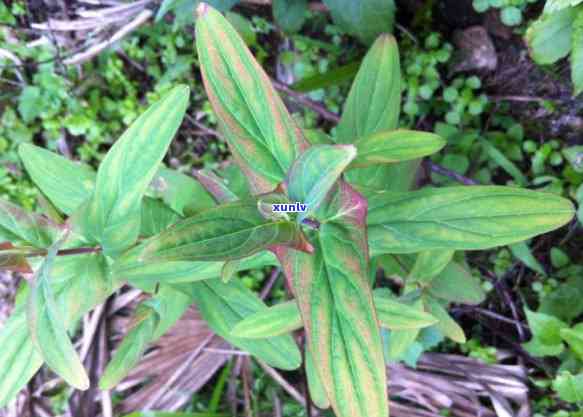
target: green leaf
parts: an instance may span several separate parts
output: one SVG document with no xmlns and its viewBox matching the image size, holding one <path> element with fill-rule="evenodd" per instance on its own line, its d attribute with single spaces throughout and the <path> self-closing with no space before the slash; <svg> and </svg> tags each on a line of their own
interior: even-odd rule
<svg viewBox="0 0 583 417">
<path fill-rule="evenodd" d="M 47 365 L 68 383 L 78 389 L 85 390 L 89 388 L 89 379 L 81 361 L 67 333 L 63 311 L 57 303 L 49 282 L 52 266 L 58 250 L 63 241 L 61 239 L 49 249 L 47 256 L 33 278 L 27 305 L 27 320 L 30 333 L 34 346 L 41 354 Z"/>
<path fill-rule="evenodd" d="M 466 337 L 463 330 L 449 314 L 447 310 L 437 300 L 430 296 L 424 298 L 424 303 L 426 308 L 439 322 L 435 325 L 442 334 L 457 343 L 466 343 Z"/>
<path fill-rule="evenodd" d="M 401 360 L 407 351 L 413 344 L 419 335 L 420 329 L 416 328 L 417 329 L 395 330 L 389 331 L 388 345 L 386 351 L 386 356 L 389 361 L 396 361 Z M 419 312 L 423 312 L 423 305 L 420 299 L 410 307 L 417 309 Z"/>
<path fill-rule="evenodd" d="M 147 197 L 144 197 L 141 212 L 141 226 L 140 235 L 144 237 L 151 237 L 162 232 L 181 219 L 181 217 L 174 211 L 160 200 Z"/>
<path fill-rule="evenodd" d="M 54 205 L 63 213 L 70 215 L 85 201 L 89 198 L 94 187 L 96 175 L 92 168 L 84 164 L 74 162 L 61 156 L 31 144 L 21 144 L 18 149 L 19 156 L 32 180 Z"/>
<path fill-rule="evenodd" d="M 391 35 L 382 35 L 375 42 L 367 53 L 354 80 L 344 106 L 342 117 L 337 127 L 337 141 L 344 144 L 352 143 L 359 138 L 363 138 L 376 133 L 394 130 L 398 125 L 400 109 L 401 86 L 399 53 L 396 41 Z"/>
<path fill-rule="evenodd" d="M 549 14 L 544 14 L 529 27 L 526 33 L 526 40 L 529 46 L 530 54 L 536 63 L 543 65 L 551 64 L 568 55 L 571 50 L 572 41 L 573 25 L 577 12 L 575 8 L 566 8 L 555 13 Z"/>
<path fill-rule="evenodd" d="M 83 235 L 100 243 L 106 255 L 115 256 L 125 249 L 134 244 L 140 231 L 142 198 L 155 175 L 170 143 L 179 127 L 188 105 L 189 89 L 185 86 L 179 86 L 174 88 L 160 100 L 148 108 L 125 132 L 122 136 L 111 148 L 103 160 L 98 170 L 95 191 L 87 206 L 74 215 Z"/>
<path fill-rule="evenodd" d="M 380 193 L 369 198 L 369 242 L 373 255 L 385 253 L 407 253 L 433 249 L 476 250 L 515 243 L 555 229 L 569 222 L 574 213 L 573 204 L 569 201 L 553 194 L 508 187 L 492 186 L 473 186 L 471 187 L 450 187 L 438 189 L 427 188 L 422 190 L 406 193 Z"/>
<path fill-rule="evenodd" d="M 314 75 L 310 77 L 304 78 L 298 81 L 292 85 L 292 89 L 295 91 L 306 93 L 332 86 L 340 85 L 354 78 L 360 66 L 361 62 L 359 61 L 355 61 L 348 64 L 328 70 L 328 71 Z"/>
<path fill-rule="evenodd" d="M 583 146 L 579 145 L 570 147 L 562 149 L 562 153 L 569 162 L 574 170 L 578 173 L 583 173 Z"/>
<path fill-rule="evenodd" d="M 544 11 L 545 14 L 549 14 L 554 13 L 561 10 L 569 7 L 573 7 L 583 2 L 583 0 L 547 0 L 545 4 Z"/>
<path fill-rule="evenodd" d="M 407 278 L 407 282 L 418 282 L 424 284 L 429 284 L 433 278 L 443 271 L 452 259 L 455 252 L 450 250 L 432 250 L 422 252 L 417 255 L 415 262 Z"/>
<path fill-rule="evenodd" d="M 583 323 L 578 323 L 580 324 L 575 325 L 572 329 L 564 328 L 560 330 L 560 335 L 563 340 L 566 341 L 569 346 L 577 356 L 581 360 L 583 360 Z"/>
<path fill-rule="evenodd" d="M 574 95 L 579 95 L 583 90 L 583 8 L 578 8 L 577 14 L 573 24 L 573 29 L 571 45 L 572 45 L 571 62 L 571 77 L 574 87 Z"/>
<path fill-rule="evenodd" d="M 319 207 L 329 191 L 345 169 L 356 156 L 356 149 L 350 145 L 317 145 L 311 147 L 307 150 L 294 162 L 289 171 L 287 179 L 288 194 L 291 200 L 305 203 L 307 206 L 307 211 L 299 216 L 300 220 L 312 213 Z"/>
<path fill-rule="evenodd" d="M 60 230 L 58 226 L 45 217 L 27 212 L 14 204 L 0 198 L 0 241 L 10 241 L 12 242 L 20 240 L 37 248 L 47 248 L 54 242 Z"/>
<path fill-rule="evenodd" d="M 396 8 L 394 0 L 324 0 L 324 4 L 330 9 L 334 21 L 348 33 L 356 35 L 359 39 L 365 43 L 372 43 L 377 36 L 385 32 L 391 32 L 393 28 L 394 18 Z"/>
<path fill-rule="evenodd" d="M 374 295 L 374 302 L 379 322 L 382 327 L 392 330 L 405 330 L 418 329 L 430 326 L 437 323 L 437 319 L 431 315 L 417 308 L 396 300 L 390 297 L 385 296 L 381 291 L 375 290 Z"/>
<path fill-rule="evenodd" d="M 300 30 L 305 20 L 308 7 L 308 0 L 273 0 L 273 13 L 275 21 L 282 30 L 287 33 L 290 34 L 294 33 Z"/>
<path fill-rule="evenodd" d="M 498 149 L 489 142 L 483 139 L 479 139 L 479 141 L 484 148 L 486 152 L 493 161 L 505 171 L 510 175 L 511 175 L 518 185 L 525 186 L 529 183 L 526 177 L 519 168 Z"/>
<path fill-rule="evenodd" d="M 302 249 L 309 250 L 298 224 L 284 218 L 266 219 L 258 209 L 258 200 L 253 198 L 220 206 L 202 212 L 194 216 L 178 222 L 172 227 L 145 241 L 122 256 L 114 267 L 114 271 L 123 275 L 125 271 L 152 267 L 159 272 L 164 265 L 178 262 L 211 261 L 223 261 L 248 257 L 274 245 L 289 245 Z M 259 197 L 264 203 L 283 201 L 276 195 Z"/>
<path fill-rule="evenodd" d="M 127 376 L 133 367 L 137 364 L 148 345 L 152 341 L 156 327 L 158 326 L 160 319 L 159 312 L 145 303 L 141 303 L 137 308 L 131 327 L 118 347 L 100 379 L 99 384 L 99 388 L 103 390 L 111 389 Z"/>
<path fill-rule="evenodd" d="M 156 196 L 161 198 L 165 203 L 169 207 L 180 215 L 191 215 L 201 211 L 215 206 L 214 200 L 199 182 L 192 178 L 177 171 L 166 168 L 162 168 L 158 172 L 152 182 L 156 191 Z"/>
<path fill-rule="evenodd" d="M 54 261 L 51 275 L 50 286 L 56 298 L 56 303 L 61 309 L 63 313 L 63 323 L 67 329 L 71 329 L 75 323 L 88 311 L 105 300 L 116 288 L 112 286 L 110 281 L 105 271 L 106 266 L 104 257 L 96 253 L 83 255 L 59 257 Z M 26 384 L 34 375 L 43 363 L 42 356 L 34 347 L 26 321 L 26 303 L 20 304 L 17 299 L 17 305 L 11 316 L 0 331 L 0 363 L 11 363 L 11 367 L 0 367 L 0 407 L 5 406 Z M 24 302 L 29 294 L 23 294 Z"/>
<path fill-rule="evenodd" d="M 562 400 L 572 403 L 581 403 L 583 400 L 583 372 L 573 376 L 570 372 L 566 371 L 560 374 L 553 382 L 553 388 Z"/>
<path fill-rule="evenodd" d="M 13 311 L 11 316 L 2 326 L 0 332 L 0 345 L 3 347 L 0 350 L 0 363 L 6 365 L 0 367 L 0 407 L 6 406 L 29 381 L 43 364 L 43 360 L 40 354 L 34 347 L 30 338 L 26 320 L 26 310 L 22 305 L 16 307 Z"/>
<path fill-rule="evenodd" d="M 524 264 L 528 267 L 541 275 L 546 276 L 546 273 L 543 267 L 537 259 L 533 255 L 527 243 L 525 242 L 521 242 L 508 246 L 513 255 L 517 258 Z"/>
<path fill-rule="evenodd" d="M 485 294 L 482 288 L 480 279 L 476 277 L 467 269 L 461 265 L 455 262 L 450 262 L 440 273 L 433 278 L 428 288 L 428 292 L 435 297 L 451 302 L 470 304 L 480 304 L 485 298 Z"/>
<path fill-rule="evenodd" d="M 305 348 L 305 369 L 310 397 L 314 404 L 321 409 L 326 409 L 330 407 L 330 402 L 326 394 L 326 391 L 314 363 L 312 355 L 307 346 Z"/>
<path fill-rule="evenodd" d="M 142 262 L 128 254 L 128 257 L 123 257 L 112 265 L 112 275 L 116 281 L 121 282 L 128 280 L 132 285 L 140 287 L 144 286 L 148 287 L 157 282 L 170 284 L 171 283 L 189 282 L 216 278 L 221 276 L 221 272 L 224 267 L 225 262 L 189 261 L 151 262 Z M 239 260 L 236 265 L 236 272 L 242 270 L 260 268 L 266 266 L 277 266 L 278 263 L 274 255 L 266 251 L 264 251 L 250 257 Z"/>
<path fill-rule="evenodd" d="M 159 8 L 155 18 L 155 22 L 159 22 L 169 11 L 174 11 L 177 16 L 184 13 L 188 15 L 190 20 L 195 8 L 202 2 L 199 0 L 163 0 Z M 220 11 L 227 11 L 240 1 L 238 0 L 206 0 L 204 1 Z"/>
<path fill-rule="evenodd" d="M 383 131 L 358 139 L 355 143 L 358 153 L 356 158 L 351 165 L 352 168 L 364 167 L 379 164 L 386 164 L 411 160 L 421 158 L 437 152 L 445 146 L 446 141 L 440 137 L 432 133 L 406 130 L 393 130 L 391 131 Z"/>
<path fill-rule="evenodd" d="M 283 335 L 302 328 L 302 322 L 300 313 L 296 301 L 288 301 L 290 302 L 281 303 L 258 312 L 245 318 L 232 329 L 231 333 L 234 337 L 247 338 L 262 338 Z"/>
<path fill-rule="evenodd" d="M 393 130 L 397 128 L 400 111 L 401 93 L 401 76 L 398 47 L 394 38 L 389 35 L 383 35 L 377 39 L 365 57 L 355 79 L 346 102 L 341 120 L 337 128 L 337 140 L 341 143 L 351 143 L 358 138 L 363 138 L 380 132 Z M 413 182 L 418 165 L 418 161 L 411 161 L 388 165 L 379 165 L 366 168 L 355 169 L 347 173 L 347 180 L 367 196 L 369 190 L 381 190 L 404 191 L 408 190 Z"/>
<path fill-rule="evenodd" d="M 539 340 L 542 344 L 549 345 L 559 345 L 562 341 L 561 330 L 568 328 L 567 324 L 552 316 L 542 313 L 532 311 L 525 307 L 525 311 L 529 327 L 535 339 Z"/>
<path fill-rule="evenodd" d="M 253 292 L 248 289 L 238 280 L 234 280 L 226 284 L 217 279 L 203 281 L 186 284 L 181 284 L 178 288 L 190 293 L 197 305 L 203 318 L 207 321 L 211 329 L 230 343 L 256 356 L 267 363 L 281 369 L 290 370 L 298 368 L 301 363 L 301 354 L 292 337 L 288 335 L 256 340 L 232 336 L 232 330 L 240 322 L 247 317 L 267 309 L 265 305 Z"/>
<path fill-rule="evenodd" d="M 41 110 L 41 106 L 39 105 L 41 101 L 41 89 L 36 86 L 26 86 L 22 91 L 19 97 L 18 109 L 22 118 L 25 123 L 29 123 L 36 118 L 40 114 Z"/>
<path fill-rule="evenodd" d="M 219 12 L 202 4 L 198 9 L 198 17 L 196 27 L 196 42 L 201 69 L 206 90 L 222 130 L 236 161 L 250 182 L 254 193 L 262 193 L 272 191 L 284 178 L 291 165 L 307 145 L 301 133 L 272 86 L 269 79 L 232 26 Z"/>
<path fill-rule="evenodd" d="M 557 356 L 561 354 L 565 349 L 564 343 L 552 344 L 553 345 L 543 344 L 538 338 L 533 338 L 528 342 L 521 345 L 530 355 L 534 357 Z"/>
<path fill-rule="evenodd" d="M 310 238 L 316 249 L 312 256 L 285 248 L 276 250 L 285 273 L 291 283 L 299 305 L 308 341 L 308 347 L 313 357 L 315 366 L 331 404 L 338 417 L 388 416 L 385 367 L 382 350 L 382 344 L 371 291 L 368 281 L 368 258 L 365 227 L 366 201 L 346 183 L 340 182 L 338 186 L 330 192 L 316 215 L 321 222 L 319 232 Z"/>
</svg>

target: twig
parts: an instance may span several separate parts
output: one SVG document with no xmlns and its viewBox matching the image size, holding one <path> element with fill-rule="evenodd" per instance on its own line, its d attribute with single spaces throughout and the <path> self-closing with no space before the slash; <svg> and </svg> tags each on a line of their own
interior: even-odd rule
<svg viewBox="0 0 583 417">
<path fill-rule="evenodd" d="M 509 95 L 488 95 L 488 99 L 492 101 L 503 101 L 526 102 L 538 102 L 551 101 L 555 101 L 555 99 L 538 97 L 525 96 Z"/>
<path fill-rule="evenodd" d="M 274 267 L 271 273 L 267 282 L 261 291 L 260 296 L 261 299 L 265 299 L 270 292 L 281 273 L 281 268 L 279 267 Z"/>
<path fill-rule="evenodd" d="M 479 182 L 470 178 L 464 176 L 458 173 L 448 169 L 444 167 L 429 160 L 425 160 L 425 163 L 429 169 L 433 172 L 447 177 L 461 183 L 465 185 L 479 185 Z"/>
<path fill-rule="evenodd" d="M 109 47 L 143 24 L 152 17 L 153 13 L 151 10 L 142 10 L 132 21 L 118 31 L 108 39 L 96 44 L 84 51 L 65 60 L 63 64 L 70 65 L 75 65 L 87 61 L 105 49 Z"/>
<path fill-rule="evenodd" d="M 304 397 L 290 384 L 276 370 L 263 362 L 259 359 L 255 358 L 257 362 L 264 371 L 270 376 L 278 383 L 279 383 L 284 390 L 293 398 L 305 407 L 306 401 Z"/>
<path fill-rule="evenodd" d="M 296 92 L 284 84 L 272 79 L 272 83 L 276 89 L 284 93 L 297 102 L 309 108 L 319 114 L 323 118 L 329 121 L 336 123 L 340 122 L 340 116 L 332 112 L 325 108 L 322 104 L 312 100 L 307 97 L 304 94 Z"/>
</svg>

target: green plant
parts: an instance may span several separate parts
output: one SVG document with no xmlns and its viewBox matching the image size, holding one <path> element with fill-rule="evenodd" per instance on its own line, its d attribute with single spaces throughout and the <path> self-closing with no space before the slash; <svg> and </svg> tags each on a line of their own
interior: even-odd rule
<svg viewBox="0 0 583 417">
<path fill-rule="evenodd" d="M 75 388 L 86 389 L 90 382 L 68 335 L 80 317 L 126 283 L 152 294 L 137 308 L 132 326 L 98 383 L 103 390 L 115 386 L 139 359 L 147 345 L 164 333 L 193 301 L 216 334 L 272 366 L 289 370 L 299 368 L 303 358 L 290 332 L 302 328 L 306 333 L 305 365 L 313 401 L 322 408 L 331 406 L 339 417 L 388 416 L 385 358 L 397 360 L 415 343 L 430 347 L 444 335 L 457 342 L 466 341 L 463 331 L 445 309 L 449 302 L 479 303 L 485 295 L 459 251 L 484 249 L 521 241 L 564 225 L 574 216 L 571 202 L 555 195 L 509 187 L 489 186 L 432 188 L 408 192 L 420 158 L 441 150 L 446 141 L 431 133 L 397 129 L 400 103 L 400 72 L 397 45 L 391 35 L 381 35 L 368 52 L 355 78 L 334 138 L 320 135 L 321 143 L 310 145 L 288 112 L 267 77 L 231 24 L 217 11 L 201 3 L 196 26 L 196 43 L 205 87 L 228 146 L 252 193 L 205 172 L 197 176 L 200 182 L 159 165 L 188 107 L 189 89 L 183 86 L 174 87 L 136 119 L 104 157 L 97 172 L 30 144 L 21 145 L 18 151 L 32 180 L 54 206 L 46 215 L 29 213 L 8 202 L 0 201 L 0 237 L 4 242 L 0 256 L 2 268 L 35 272 L 34 278 L 23 286 L 14 312 L 0 333 L 0 363 L 12 365 L 0 367 L 0 404 L 5 404 L 45 364 Z M 268 308 L 256 294 L 232 276 L 236 271 L 281 264 L 295 299 Z M 407 280 L 399 297 L 382 288 L 373 291 L 376 263 L 396 260 Z M 302 213 L 280 211 L 281 205 L 307 208 Z M 382 327 L 390 330 L 388 345 L 383 344 Z M 416 341 L 422 330 L 431 326 L 433 330 Z"/>
<path fill-rule="evenodd" d="M 547 0 L 542 16 L 529 27 L 526 36 L 532 58 L 539 64 L 544 65 L 552 64 L 569 55 L 571 60 L 571 79 L 574 86 L 574 94 L 577 95 L 583 91 L 583 7 L 580 0 L 569 1 L 561 0 Z"/>
<path fill-rule="evenodd" d="M 521 24 L 523 20 L 523 13 L 528 4 L 537 2 L 539 0 L 473 0 L 473 6 L 476 11 L 480 13 L 484 13 L 490 9 L 499 9 L 501 21 L 508 26 L 517 26 Z"/>
<path fill-rule="evenodd" d="M 347 33 L 354 35 L 365 43 L 372 43 L 378 34 L 392 31 L 396 6 L 393 0 L 323 0 L 324 5 L 328 8 L 335 23 Z M 309 2 L 305 0 L 273 0 L 273 16 L 276 23 L 284 32 L 293 33 L 300 30 L 306 19 Z M 156 17 L 157 21 L 161 20 L 168 12 L 174 11 L 176 17 L 175 24 L 179 26 L 189 23 L 189 18 L 196 7 L 200 4 L 200 0 L 163 0 Z M 237 4 L 240 0 L 210 0 L 209 4 L 221 11 L 225 12 Z"/>
</svg>

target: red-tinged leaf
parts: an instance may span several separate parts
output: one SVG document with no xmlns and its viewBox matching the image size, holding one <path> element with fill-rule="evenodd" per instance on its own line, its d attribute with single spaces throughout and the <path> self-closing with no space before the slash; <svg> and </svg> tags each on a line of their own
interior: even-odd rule
<svg viewBox="0 0 583 417">
<path fill-rule="evenodd" d="M 213 197 L 218 204 L 237 201 L 238 197 L 227 186 L 223 180 L 211 171 L 203 170 L 193 170 L 193 175 L 200 183 Z"/>
<path fill-rule="evenodd" d="M 4 242 L 0 244 L 0 270 L 17 272 L 24 273 L 31 273 L 33 272 L 25 256 L 27 252 L 26 250 L 18 249 L 13 246 L 10 242 Z"/>
<path fill-rule="evenodd" d="M 196 28 L 196 42 L 205 88 L 218 119 L 222 130 L 235 159 L 248 178 L 255 193 L 263 193 L 273 190 L 284 178 L 292 163 L 306 147 L 307 143 L 272 86 L 268 77 L 249 51 L 244 42 L 228 21 L 216 10 L 202 2 L 199 7 Z"/>
<path fill-rule="evenodd" d="M 264 206 L 271 210 L 273 203 L 280 203 L 286 199 L 283 195 L 271 194 L 222 205 L 202 212 L 179 222 L 124 254 L 114 268 L 118 271 L 129 270 L 149 266 L 161 267 L 167 263 L 205 261 L 223 261 L 245 258 L 275 245 L 287 245 L 309 251 L 310 247 L 307 243 L 298 225 L 277 213 L 270 213 L 272 217 L 267 216 L 258 209 Z"/>
<path fill-rule="evenodd" d="M 60 230 L 59 226 L 53 223 L 48 219 L 42 216 L 24 211 L 23 209 L 14 204 L 4 200 L 0 199 L 0 240 L 13 241 L 19 240 L 38 248 L 47 248 L 54 242 Z"/>
<path fill-rule="evenodd" d="M 345 183 L 341 182 L 332 190 L 316 215 L 321 224 L 318 232 L 310 237 L 316 251 L 312 256 L 280 247 L 276 251 L 297 298 L 307 335 L 309 348 L 314 360 L 314 364 L 321 379 L 332 406 L 339 417 L 388 416 L 385 364 L 382 349 L 382 343 L 371 290 L 368 281 L 368 255 L 365 224 L 367 205 L 362 196 Z"/>
</svg>

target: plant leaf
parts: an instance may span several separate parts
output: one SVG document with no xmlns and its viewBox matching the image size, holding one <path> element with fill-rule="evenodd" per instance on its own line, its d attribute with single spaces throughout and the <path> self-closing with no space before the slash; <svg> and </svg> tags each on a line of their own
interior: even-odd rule
<svg viewBox="0 0 583 417">
<path fill-rule="evenodd" d="M 571 50 L 571 46 L 573 29 L 573 24 L 577 12 L 575 8 L 566 8 L 555 13 L 549 14 L 544 14 L 528 28 L 525 38 L 529 47 L 530 54 L 534 61 L 540 65 L 551 64 L 568 55 Z"/>
<path fill-rule="evenodd" d="M 509 248 L 513 255 L 529 268 L 542 275 L 545 276 L 547 275 L 543 267 L 537 259 L 535 258 L 526 242 L 521 242 L 510 245 Z"/>
<path fill-rule="evenodd" d="M 307 10 L 308 2 L 307 0 L 273 0 L 273 14 L 275 21 L 284 32 L 289 34 L 294 33 L 300 30 L 305 20 Z"/>
<path fill-rule="evenodd" d="M 105 259 L 100 254 L 88 254 L 84 255 L 59 257 L 54 261 L 50 282 L 51 288 L 56 298 L 56 303 L 63 312 L 63 322 L 67 330 L 88 311 L 105 300 L 116 288 L 112 286 L 110 281 L 105 271 L 106 266 Z M 0 363 L 10 363 L 11 367 L 0 367 L 0 407 L 5 406 L 26 384 L 34 375 L 43 363 L 42 357 L 33 344 L 26 321 L 26 303 L 19 304 L 17 300 L 17 304 L 11 316 L 0 330 Z M 24 294 L 25 301 L 29 294 Z"/>
<path fill-rule="evenodd" d="M 391 32 L 393 28 L 394 18 L 396 8 L 394 0 L 323 0 L 330 10 L 335 23 L 351 34 L 356 35 L 359 39 L 365 43 L 371 43 L 379 35 L 384 32 Z"/>
<path fill-rule="evenodd" d="M 382 327 L 392 330 L 402 330 L 419 329 L 436 324 L 438 320 L 430 314 L 423 311 L 419 308 L 409 305 L 386 296 L 380 291 L 374 291 L 374 302 L 379 322 Z"/>
<path fill-rule="evenodd" d="M 309 249 L 297 224 L 283 218 L 273 219 L 266 219 L 258 209 L 258 200 L 267 203 L 282 201 L 278 195 L 267 195 L 254 200 L 254 198 L 227 204 L 205 211 L 177 223 L 172 227 L 145 241 L 122 256 L 115 269 L 119 271 L 147 266 L 160 267 L 165 263 L 204 261 L 223 261 L 248 257 L 274 245 L 288 245 L 307 250 Z"/>
<path fill-rule="evenodd" d="M 424 298 L 424 303 L 426 308 L 432 316 L 438 319 L 436 326 L 442 334 L 457 343 L 466 343 L 466 337 L 464 331 L 450 315 L 448 312 L 437 300 L 430 296 Z"/>
<path fill-rule="evenodd" d="M 32 180 L 54 205 L 63 213 L 70 215 L 91 195 L 95 183 L 96 175 L 92 168 L 87 165 L 75 162 L 47 150 L 31 144 L 24 143 L 19 146 L 18 151 L 20 158 Z"/>
<path fill-rule="evenodd" d="M 583 90 L 583 8 L 578 8 L 576 17 L 573 23 L 572 43 L 571 62 L 571 77 L 574 87 L 574 96 L 579 95 Z"/>
<path fill-rule="evenodd" d="M 265 305 L 253 292 L 248 289 L 238 280 L 234 280 L 226 284 L 217 279 L 177 285 L 177 288 L 191 295 L 200 311 L 201 315 L 208 323 L 211 329 L 230 343 L 256 356 L 267 363 L 281 369 L 290 370 L 298 368 L 301 363 L 301 354 L 293 339 L 288 335 L 256 340 L 232 336 L 232 329 L 245 318 L 256 313 L 268 309 Z"/>
<path fill-rule="evenodd" d="M 415 260 L 415 262 L 407 278 L 407 282 L 417 282 L 422 284 L 426 284 L 430 283 L 432 279 L 446 268 L 452 259 L 455 252 L 450 250 L 434 250 L 430 251 L 424 251 L 418 254 Z"/>
<path fill-rule="evenodd" d="M 287 111 L 283 103 L 273 88 L 268 77 L 249 51 L 246 45 L 228 21 L 218 12 L 207 5 L 201 4 L 198 9 L 198 17 L 196 27 L 196 42 L 205 88 L 235 160 L 248 178 L 255 194 L 272 191 L 284 178 L 291 165 L 307 145 L 300 131 Z"/>
<path fill-rule="evenodd" d="M 412 160 L 424 157 L 437 152 L 445 146 L 446 141 L 437 135 L 426 132 L 406 130 L 380 131 L 359 139 L 355 143 L 358 151 L 358 155 L 351 164 L 351 168 L 363 167 L 380 164 L 386 164 Z"/>
<path fill-rule="evenodd" d="M 305 350 L 305 369 L 310 397 L 314 404 L 321 409 L 326 409 L 330 407 L 330 401 L 329 401 L 324 387 L 314 363 L 311 352 L 306 345 Z"/>
<path fill-rule="evenodd" d="M 219 204 L 233 202 L 239 199 L 236 194 L 229 189 L 223 180 L 211 171 L 203 170 L 193 171 L 194 176 Z"/>
<path fill-rule="evenodd" d="M 294 162 L 289 171 L 287 179 L 288 194 L 291 200 L 305 203 L 307 206 L 307 211 L 299 215 L 299 221 L 317 209 L 324 199 L 331 188 L 341 175 L 344 170 L 356 156 L 356 149 L 350 145 L 316 145 L 309 148 Z"/>
<path fill-rule="evenodd" d="M 557 345 L 562 342 L 561 331 L 568 328 L 567 324 L 553 316 L 542 313 L 532 311 L 525 307 L 525 312 L 529 326 L 534 338 L 538 340 L 545 345 Z"/>
<path fill-rule="evenodd" d="M 321 222 L 319 232 L 311 238 L 316 250 L 312 256 L 285 248 L 276 252 L 297 299 L 314 364 L 322 381 L 326 381 L 324 388 L 336 414 L 341 417 L 388 416 L 388 405 L 386 387 L 386 375 L 380 334 L 371 291 L 368 281 L 368 255 L 365 229 L 366 201 L 346 183 L 341 182 L 328 195 L 315 217 Z"/>
<path fill-rule="evenodd" d="M 299 329 L 303 327 L 300 313 L 296 301 L 290 301 L 275 305 L 251 315 L 240 322 L 232 329 L 231 333 L 234 337 L 249 338 L 262 338 L 283 335 Z"/>
<path fill-rule="evenodd" d="M 144 237 L 151 237 L 160 233 L 179 221 L 181 217 L 161 200 L 145 197 L 142 202 L 141 215 L 141 224 L 140 235 Z"/>
<path fill-rule="evenodd" d="M 114 263 L 112 267 L 112 275 L 117 281 L 121 282 L 128 280 L 132 285 L 140 287 L 145 286 L 150 286 L 157 282 L 170 284 L 171 283 L 189 282 L 220 277 L 225 263 L 220 261 L 214 262 L 199 261 L 157 262 L 136 262 L 134 257 L 134 259 L 122 257 L 119 261 Z M 236 266 L 236 272 L 242 270 L 260 268 L 266 266 L 278 266 L 277 260 L 270 252 L 264 251 L 255 255 L 239 260 Z"/>
<path fill-rule="evenodd" d="M 583 323 L 576 324 L 572 329 L 564 328 L 560 329 L 560 335 L 562 339 L 566 342 L 580 360 L 583 360 Z"/>
<path fill-rule="evenodd" d="M 177 213 L 183 216 L 189 216 L 215 206 L 214 200 L 198 181 L 193 178 L 172 169 L 163 168 L 158 171 L 152 182 L 153 186 L 156 191 L 156 196 L 162 199 L 164 203 Z"/>
<path fill-rule="evenodd" d="M 482 288 L 480 279 L 471 274 L 469 270 L 458 263 L 452 261 L 446 265 L 444 269 L 431 280 L 428 288 L 428 292 L 435 297 L 451 302 L 470 304 L 480 304 L 485 298 L 485 294 Z"/>
<path fill-rule="evenodd" d="M 569 371 L 565 371 L 558 375 L 553 382 L 553 388 L 562 400 L 572 403 L 579 403 L 583 401 L 583 372 L 573 376 Z"/>
<path fill-rule="evenodd" d="M 29 213 L 12 203 L 0 198 L 0 243 L 3 241 L 10 241 L 14 242 L 20 240 L 37 248 L 47 248 L 54 242 L 60 230 L 58 226 L 46 218 L 37 214 Z"/>
<path fill-rule="evenodd" d="M 345 103 L 342 117 L 337 127 L 337 142 L 346 144 L 352 143 L 359 138 L 363 138 L 376 133 L 397 129 L 400 109 L 401 86 L 399 53 L 396 41 L 393 36 L 385 34 L 379 37 L 371 47 L 362 62 Z"/>
<path fill-rule="evenodd" d="M 23 305 L 15 307 L 10 317 L 3 325 L 0 331 L 0 345 L 3 347 L 0 350 L 0 363 L 4 364 L 0 369 L 0 407 L 4 407 L 15 397 L 19 390 L 23 388 L 43 364 L 43 360 L 40 354 L 34 347 L 30 338 L 28 327 L 26 321 L 26 310 Z"/>
<path fill-rule="evenodd" d="M 362 138 L 380 132 L 393 130 L 397 128 L 400 111 L 401 99 L 401 77 L 398 45 L 391 35 L 382 35 L 375 42 L 366 55 L 351 87 L 337 131 L 337 141 L 341 143 L 351 143 L 358 138 Z M 388 165 L 380 165 L 352 170 L 346 174 L 347 180 L 368 197 L 368 191 L 379 190 L 404 191 L 409 190 L 418 167 L 418 161 L 410 161 Z"/>
<path fill-rule="evenodd" d="M 89 388 L 89 380 L 86 372 L 67 333 L 62 310 L 56 302 L 49 282 L 52 266 L 58 250 L 64 240 L 60 240 L 49 249 L 47 256 L 36 273 L 32 283 L 27 306 L 27 320 L 30 333 L 34 346 L 46 362 L 48 366 L 64 379 L 68 383 L 78 389 L 85 390 Z"/>
<path fill-rule="evenodd" d="M 369 242 L 373 255 L 385 253 L 407 253 L 432 249 L 476 250 L 514 243 L 557 228 L 567 223 L 573 216 L 574 210 L 571 202 L 553 194 L 508 187 L 492 186 L 473 186 L 471 187 L 450 187 L 438 189 L 427 188 L 422 190 L 406 193 L 380 193 L 369 198 Z"/>
<path fill-rule="evenodd" d="M 88 204 L 75 214 L 77 226 L 81 228 L 81 234 L 101 244 L 105 254 L 115 256 L 125 249 L 134 244 L 140 231 L 142 198 L 155 175 L 170 143 L 179 127 L 188 105 L 189 89 L 185 86 L 179 86 L 174 88 L 160 100 L 152 105 L 131 125 L 111 148 L 103 160 L 99 168 L 94 193 Z"/>
<path fill-rule="evenodd" d="M 573 7 L 583 2 L 583 0 L 547 0 L 543 12 L 546 14 L 550 14 L 561 10 L 568 7 Z"/>
<path fill-rule="evenodd" d="M 156 327 L 158 326 L 160 320 L 160 316 L 158 312 L 143 302 L 137 308 L 135 316 L 131 327 L 108 364 L 99 382 L 99 388 L 103 390 L 107 390 L 112 388 L 125 378 L 132 368 L 137 364 L 148 345 L 152 341 Z"/>
</svg>

